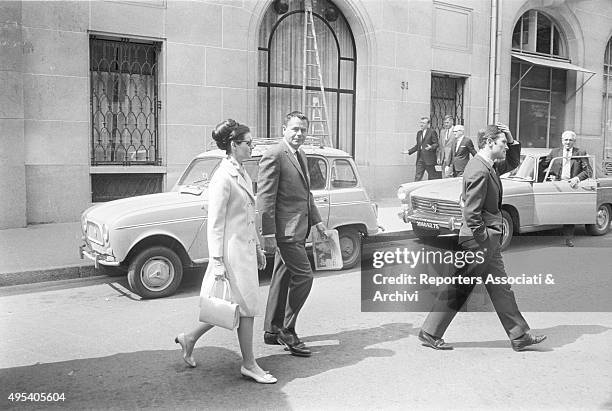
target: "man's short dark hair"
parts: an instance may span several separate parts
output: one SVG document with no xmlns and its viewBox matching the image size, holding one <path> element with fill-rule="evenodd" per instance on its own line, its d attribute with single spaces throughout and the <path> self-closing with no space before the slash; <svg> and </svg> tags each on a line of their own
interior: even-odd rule
<svg viewBox="0 0 612 411">
<path fill-rule="evenodd" d="M 499 127 L 495 125 L 489 125 L 484 129 L 479 130 L 478 135 L 478 147 L 481 148 L 485 145 L 487 140 L 490 139 L 495 142 L 499 138 L 504 134 L 499 128 Z"/>
<path fill-rule="evenodd" d="M 443 118 L 443 122 L 447 120 L 450 120 L 453 124 L 454 122 L 454 117 L 451 115 L 445 115 Z"/>
<path fill-rule="evenodd" d="M 309 123 L 309 119 L 308 118 L 305 114 L 300 111 L 292 111 L 285 116 L 283 124 L 285 126 L 287 125 L 291 118 L 297 118 L 303 121 L 305 120 L 308 124 Z"/>
</svg>

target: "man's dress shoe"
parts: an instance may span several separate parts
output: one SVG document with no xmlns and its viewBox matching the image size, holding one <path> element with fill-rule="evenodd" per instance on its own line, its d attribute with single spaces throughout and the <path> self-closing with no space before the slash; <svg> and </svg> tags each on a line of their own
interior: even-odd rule
<svg viewBox="0 0 612 411">
<path fill-rule="evenodd" d="M 534 336 L 529 333 L 525 333 L 524 335 L 518 338 L 511 340 L 511 344 L 514 351 L 523 351 L 527 347 L 532 345 L 539 344 L 547 338 L 545 335 L 538 336 Z"/>
<path fill-rule="evenodd" d="M 289 330 L 284 329 L 279 331 L 277 340 L 281 344 L 285 345 L 292 355 L 304 357 L 308 357 L 311 356 L 311 351 L 304 343 L 300 341 L 296 333 Z"/>
<path fill-rule="evenodd" d="M 266 331 L 264 334 L 264 343 L 268 345 L 281 345 L 278 341 L 278 333 L 270 332 Z"/>
<path fill-rule="evenodd" d="M 569 239 L 566 239 L 565 242 L 566 246 L 569 247 L 574 247 L 574 244 L 573 240 Z"/>
<path fill-rule="evenodd" d="M 452 346 L 445 343 L 443 339 L 433 336 L 421 330 L 419 333 L 418 337 L 421 342 L 423 346 L 429 347 L 438 350 L 452 350 L 453 348 Z"/>
</svg>

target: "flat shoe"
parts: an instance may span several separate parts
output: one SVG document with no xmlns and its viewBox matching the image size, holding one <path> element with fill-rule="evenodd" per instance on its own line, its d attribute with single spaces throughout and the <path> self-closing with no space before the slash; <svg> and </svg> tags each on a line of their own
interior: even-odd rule
<svg viewBox="0 0 612 411">
<path fill-rule="evenodd" d="M 247 378 L 251 378 L 252 379 L 258 383 L 265 384 L 273 384 L 277 382 L 277 379 L 269 373 L 264 374 L 264 376 L 260 376 L 253 372 L 247 369 L 243 366 L 241 366 L 241 370 L 240 371 L 242 376 Z"/>
<path fill-rule="evenodd" d="M 193 357 L 190 354 L 188 357 L 187 353 L 184 333 L 180 333 L 177 337 L 176 336 L 174 341 L 181 346 L 183 359 L 191 368 L 195 368 L 197 364 Z"/>
</svg>

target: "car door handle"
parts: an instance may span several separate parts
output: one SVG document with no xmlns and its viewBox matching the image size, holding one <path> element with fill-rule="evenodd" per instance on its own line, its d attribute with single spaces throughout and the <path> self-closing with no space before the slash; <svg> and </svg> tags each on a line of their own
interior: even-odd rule
<svg viewBox="0 0 612 411">
<path fill-rule="evenodd" d="M 315 197 L 315 202 L 324 203 L 329 203 L 329 199 L 326 197 Z"/>
</svg>

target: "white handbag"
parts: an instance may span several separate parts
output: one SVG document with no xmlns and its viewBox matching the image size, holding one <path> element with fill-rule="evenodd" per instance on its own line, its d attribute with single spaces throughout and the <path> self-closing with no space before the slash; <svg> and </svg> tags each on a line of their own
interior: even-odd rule
<svg viewBox="0 0 612 411">
<path fill-rule="evenodd" d="M 199 321 L 231 330 L 235 329 L 239 323 L 239 305 L 230 301 L 230 288 L 229 281 L 224 277 L 216 277 L 209 292 L 200 296 L 200 308 Z"/>
</svg>

